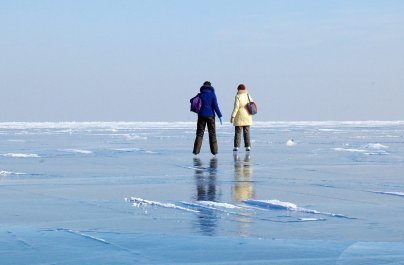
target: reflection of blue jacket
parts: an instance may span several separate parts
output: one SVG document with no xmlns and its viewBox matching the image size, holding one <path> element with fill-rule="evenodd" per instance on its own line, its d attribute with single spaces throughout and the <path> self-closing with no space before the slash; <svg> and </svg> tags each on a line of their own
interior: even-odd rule
<svg viewBox="0 0 404 265">
<path fill-rule="evenodd" d="M 205 86 L 207 85 L 200 87 L 200 96 L 202 99 L 202 106 L 200 111 L 197 116 L 206 117 L 215 117 L 215 111 L 219 118 L 223 116 L 222 115 L 217 102 L 217 98 L 215 94 L 214 89 L 212 86 Z"/>
</svg>

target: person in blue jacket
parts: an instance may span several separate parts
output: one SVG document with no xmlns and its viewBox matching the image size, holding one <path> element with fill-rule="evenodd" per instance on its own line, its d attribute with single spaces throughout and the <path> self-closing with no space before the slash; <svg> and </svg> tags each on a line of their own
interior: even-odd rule
<svg viewBox="0 0 404 265">
<path fill-rule="evenodd" d="M 215 156 L 218 152 L 218 148 L 216 136 L 215 121 L 215 112 L 219 119 L 222 125 L 222 115 L 218 105 L 216 94 L 214 89 L 209 81 L 205 81 L 200 89 L 200 96 L 202 100 L 202 105 L 200 110 L 198 114 L 197 126 L 196 137 L 194 144 L 193 153 L 195 155 L 199 154 L 202 144 L 206 124 L 208 128 L 210 149 L 211 153 Z"/>
</svg>

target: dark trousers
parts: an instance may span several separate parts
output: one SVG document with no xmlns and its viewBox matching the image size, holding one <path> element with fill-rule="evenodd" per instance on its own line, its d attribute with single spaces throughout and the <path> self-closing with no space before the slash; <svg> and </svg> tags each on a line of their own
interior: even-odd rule
<svg viewBox="0 0 404 265">
<path fill-rule="evenodd" d="M 245 148 L 251 146 L 250 139 L 250 126 L 235 126 L 234 146 L 235 147 L 240 147 L 241 139 L 241 135 L 243 132 Z"/>
<path fill-rule="evenodd" d="M 210 150 L 213 155 L 216 155 L 218 152 L 218 148 L 215 129 L 215 118 L 213 117 L 198 117 L 197 125 L 196 138 L 194 144 L 193 153 L 195 154 L 199 154 L 202 145 L 204 133 L 206 125 L 207 125 L 208 129 L 209 137 Z"/>
</svg>

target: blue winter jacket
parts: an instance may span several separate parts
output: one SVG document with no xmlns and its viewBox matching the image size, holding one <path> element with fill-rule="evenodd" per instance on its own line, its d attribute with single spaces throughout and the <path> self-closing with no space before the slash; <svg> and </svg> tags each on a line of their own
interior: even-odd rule
<svg viewBox="0 0 404 265">
<path fill-rule="evenodd" d="M 215 111 L 217 115 L 221 119 L 222 115 L 217 102 L 217 98 L 215 94 L 214 89 L 212 86 L 205 86 L 207 85 L 200 87 L 200 96 L 202 99 L 202 106 L 200 111 L 197 116 L 204 117 L 215 117 Z"/>
</svg>

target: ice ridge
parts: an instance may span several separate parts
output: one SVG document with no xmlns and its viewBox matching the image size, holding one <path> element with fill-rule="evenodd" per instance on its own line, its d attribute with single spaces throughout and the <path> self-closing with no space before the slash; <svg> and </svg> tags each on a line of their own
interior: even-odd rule
<svg viewBox="0 0 404 265">
<path fill-rule="evenodd" d="M 61 228 L 56 229 L 59 231 L 63 231 L 86 238 L 97 241 L 98 242 L 109 245 L 110 243 L 105 240 L 101 238 L 96 237 L 89 235 L 76 231 L 69 229 Z"/>
<path fill-rule="evenodd" d="M 126 248 L 111 242 L 109 242 L 106 240 L 105 239 L 90 235 L 82 232 L 69 229 L 65 228 L 57 228 L 56 231 L 62 231 L 68 233 L 87 239 L 91 240 L 113 247 L 117 248 L 124 251 L 132 253 L 138 255 L 138 253 L 131 249 Z"/>
<path fill-rule="evenodd" d="M 243 208 L 232 204 L 219 202 L 209 201 L 198 201 L 195 203 L 202 205 L 210 207 L 232 209 L 238 209 Z"/>
<path fill-rule="evenodd" d="M 148 205 L 157 206 L 165 208 L 171 208 L 185 211 L 190 212 L 198 213 L 199 211 L 179 206 L 172 203 L 163 203 L 155 201 L 146 200 L 141 198 L 131 197 L 130 198 L 126 198 L 126 201 L 134 203 L 133 204 L 133 206 L 139 207 L 144 205 Z"/>
<path fill-rule="evenodd" d="M 189 202 L 181 201 L 180 203 L 188 207 L 204 210 L 209 210 L 223 213 L 229 215 L 229 214 L 234 215 L 246 217 L 250 217 L 251 216 L 242 213 L 231 211 L 228 210 L 231 209 L 240 209 L 238 208 L 245 209 L 242 207 L 240 207 L 226 203 L 222 203 L 210 201 L 203 201 Z"/>
<path fill-rule="evenodd" d="M 353 219 L 353 218 L 340 214 L 331 213 L 325 212 L 321 212 L 316 210 L 299 207 L 295 204 L 289 202 L 285 202 L 278 200 L 247 200 L 243 201 L 245 204 L 257 207 L 270 209 L 277 210 L 286 210 L 298 212 L 308 213 L 313 214 L 317 214 L 335 217 Z"/>
</svg>

